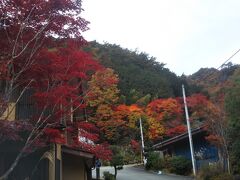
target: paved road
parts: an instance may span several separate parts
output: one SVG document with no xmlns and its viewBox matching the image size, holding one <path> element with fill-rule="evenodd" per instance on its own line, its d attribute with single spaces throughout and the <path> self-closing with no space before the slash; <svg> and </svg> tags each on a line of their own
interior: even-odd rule
<svg viewBox="0 0 240 180">
<path fill-rule="evenodd" d="M 142 168 L 131 166 L 124 166 L 124 169 L 118 171 L 117 180 L 193 180 L 193 178 L 180 176 L 174 175 L 167 175 L 159 174 L 151 172 L 146 171 Z M 108 171 L 113 174 L 114 173 L 114 169 L 111 167 L 101 167 L 100 172 L 101 172 L 101 176 L 104 171 Z M 95 171 L 93 171 L 93 177 L 95 177 Z"/>
</svg>

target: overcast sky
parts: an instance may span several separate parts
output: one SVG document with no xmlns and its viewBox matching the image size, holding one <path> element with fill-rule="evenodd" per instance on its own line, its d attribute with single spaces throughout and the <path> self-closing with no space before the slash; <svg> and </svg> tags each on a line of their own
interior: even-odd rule
<svg viewBox="0 0 240 180">
<path fill-rule="evenodd" d="M 145 52 L 152 56 L 156 57 L 158 61 L 165 63 L 167 68 L 179 75 L 183 73 L 187 75 L 192 74 L 202 67 L 218 67 L 229 57 L 240 48 L 240 0 L 83 0 L 83 6 L 84 10 L 83 17 L 90 22 L 90 30 L 84 33 L 84 37 L 88 40 L 96 40 L 101 43 L 104 42 L 114 43 L 120 45 L 121 47 Z M 231 60 L 235 63 L 240 63 L 240 52 Z"/>
</svg>

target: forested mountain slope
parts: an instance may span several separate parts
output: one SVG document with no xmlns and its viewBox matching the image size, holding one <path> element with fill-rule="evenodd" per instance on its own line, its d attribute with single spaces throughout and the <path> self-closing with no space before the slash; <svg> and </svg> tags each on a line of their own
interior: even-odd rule
<svg viewBox="0 0 240 180">
<path fill-rule="evenodd" d="M 120 81 L 119 83 L 119 87 L 121 94 L 125 96 L 128 104 L 132 103 L 136 100 L 147 95 L 151 95 L 151 99 L 160 98 L 175 97 L 182 96 L 181 88 L 181 84 L 184 83 L 187 87 L 189 94 L 200 90 L 194 86 L 189 87 L 184 77 L 179 77 L 167 68 L 165 68 L 164 64 L 159 62 L 153 57 L 149 57 L 149 55 L 145 53 L 139 53 L 135 51 L 131 51 L 127 49 L 124 49 L 117 45 L 113 44 L 100 44 L 94 41 L 85 49 L 91 52 L 98 60 L 99 58 L 100 63 L 106 67 L 109 67 L 115 70 L 115 71 L 119 76 Z"/>
<path fill-rule="evenodd" d="M 194 84 L 202 87 L 204 91 L 208 93 L 212 99 L 220 98 L 219 97 L 220 95 L 224 93 L 225 89 L 231 86 L 231 79 L 234 74 L 240 67 L 239 65 L 234 65 L 231 63 L 229 63 L 223 67 L 219 70 L 214 68 L 202 68 L 198 71 L 190 76 L 188 76 L 187 80 L 189 84 Z"/>
</svg>

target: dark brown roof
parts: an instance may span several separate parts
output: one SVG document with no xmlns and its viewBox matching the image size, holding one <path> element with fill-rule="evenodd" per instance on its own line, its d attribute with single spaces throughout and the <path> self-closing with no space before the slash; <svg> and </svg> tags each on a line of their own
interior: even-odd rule
<svg viewBox="0 0 240 180">
<path fill-rule="evenodd" d="M 181 134 L 166 140 L 156 144 L 152 146 L 152 149 L 156 149 L 161 148 L 165 146 L 169 145 L 184 139 L 188 138 L 188 132 L 184 132 L 186 133 Z M 206 126 L 202 126 L 191 130 L 191 132 L 192 136 L 203 132 L 205 131 L 204 128 Z"/>
</svg>

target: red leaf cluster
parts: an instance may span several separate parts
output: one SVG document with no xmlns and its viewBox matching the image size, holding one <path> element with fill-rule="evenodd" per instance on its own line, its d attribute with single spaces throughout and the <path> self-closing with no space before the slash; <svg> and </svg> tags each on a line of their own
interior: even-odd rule
<svg viewBox="0 0 240 180">
<path fill-rule="evenodd" d="M 138 143 L 137 141 L 133 139 L 133 141 L 132 139 L 130 143 L 131 145 L 131 149 L 132 147 L 133 151 L 137 153 L 138 152 L 140 152 L 141 145 L 140 147 L 139 141 Z"/>
<path fill-rule="evenodd" d="M 45 134 L 48 138 L 50 143 L 51 142 L 62 144 L 65 144 L 66 140 L 65 142 L 65 138 L 60 130 L 53 128 L 45 128 L 44 131 Z"/>
<path fill-rule="evenodd" d="M 171 128 L 167 130 L 166 135 L 170 137 L 173 137 L 180 134 L 185 133 L 187 129 L 185 125 L 178 125 L 178 126 Z"/>
<path fill-rule="evenodd" d="M 66 144 L 66 139 L 71 137 L 71 141 L 87 150 L 89 149 L 93 152 L 95 150 L 105 152 L 106 156 L 110 157 L 110 151 L 104 146 L 87 143 L 79 141 L 79 136 L 83 136 L 88 140 L 98 141 L 98 131 L 94 126 L 89 123 L 76 122 L 72 115 L 76 109 L 81 109 L 85 108 L 85 97 L 88 92 L 85 87 L 92 74 L 102 67 L 94 60 L 91 55 L 82 51 L 82 45 L 86 43 L 81 34 L 84 31 L 88 29 L 88 22 L 80 16 L 82 10 L 81 5 L 81 0 L 74 1 L 70 0 L 5 0 L 0 2 L 0 7 L 1 11 L 0 16 L 0 79 L 8 82 L 13 82 L 13 89 L 16 88 L 20 90 L 31 90 L 34 94 L 29 96 L 29 104 L 34 105 L 36 111 L 32 118 L 28 121 L 32 126 L 25 126 L 25 123 L 21 121 L 12 122 L 0 121 L 0 131 L 1 139 L 7 139 L 16 140 L 20 139 L 19 133 L 25 129 L 30 131 L 34 128 L 34 135 L 30 138 L 32 144 L 42 146 L 42 142 L 48 141 L 62 144 Z M 67 125 L 66 131 L 69 136 L 66 138 L 64 132 L 60 129 L 62 124 Z M 109 84 L 114 83 L 116 80 L 110 78 L 105 82 Z M 44 136 L 37 137 L 43 133 Z"/>
<path fill-rule="evenodd" d="M 179 102 L 176 99 L 170 98 L 166 99 L 157 99 L 148 104 L 146 111 L 148 115 L 153 117 L 159 120 L 160 121 L 166 121 L 170 119 L 180 119 L 182 115 L 182 107 Z"/>
</svg>

